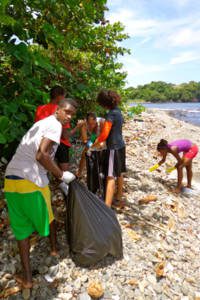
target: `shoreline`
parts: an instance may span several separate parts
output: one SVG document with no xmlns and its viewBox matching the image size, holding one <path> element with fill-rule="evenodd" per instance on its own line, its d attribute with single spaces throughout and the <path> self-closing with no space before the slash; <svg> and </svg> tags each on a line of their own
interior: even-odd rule
<svg viewBox="0 0 200 300">
<path fill-rule="evenodd" d="M 186 109 L 171 109 L 153 108 L 146 108 L 146 112 L 150 112 L 148 113 L 154 112 L 161 111 L 165 113 L 171 117 L 183 122 L 199 127 L 200 127 L 200 121 L 199 124 L 195 123 L 192 119 L 192 121 L 189 121 L 189 117 L 187 117 L 187 114 L 196 112 L 200 114 L 200 111 L 189 111 Z"/>
<path fill-rule="evenodd" d="M 145 107 L 147 111 L 150 110 L 161 110 L 166 112 L 172 116 L 180 120 L 196 125 L 200 127 L 200 102 L 164 102 L 148 103 L 150 102 L 136 103 L 132 102 L 132 103 L 127 106 L 129 107 L 136 106 L 139 104 Z"/>
</svg>

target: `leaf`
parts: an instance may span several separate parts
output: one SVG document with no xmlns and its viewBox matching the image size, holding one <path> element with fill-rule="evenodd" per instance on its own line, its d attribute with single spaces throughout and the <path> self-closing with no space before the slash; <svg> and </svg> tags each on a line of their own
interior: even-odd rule
<svg viewBox="0 0 200 300">
<path fill-rule="evenodd" d="M 147 196 L 139 200 L 139 202 L 140 206 L 142 204 L 147 204 L 151 202 L 153 202 L 157 200 L 157 196 L 153 195 L 147 195 Z"/>
<path fill-rule="evenodd" d="M 174 212 L 177 212 L 178 208 L 178 204 L 176 203 L 177 202 L 173 203 L 169 205 L 170 209 Z"/>
<path fill-rule="evenodd" d="M 5 137 L 1 132 L 0 134 L 0 144 L 6 144 L 7 141 Z"/>
<path fill-rule="evenodd" d="M 39 54 L 40 53 L 35 53 L 33 59 L 35 66 L 38 66 L 42 68 L 51 73 L 54 73 L 52 64 L 51 64 L 49 59 L 47 58 L 49 57 L 45 57 Z"/>
<path fill-rule="evenodd" d="M 14 19 L 6 14 L 6 6 L 8 5 L 9 1 L 10 0 L 1 0 L 0 3 L 0 23 L 4 25 L 12 25 L 16 22 L 15 19 Z"/>
<path fill-rule="evenodd" d="M 9 119 L 5 116 L 0 116 L 0 131 L 2 132 L 8 128 L 9 123 Z"/>
<path fill-rule="evenodd" d="M 159 259 L 159 260 L 163 260 L 165 257 L 165 256 L 162 251 L 161 249 L 158 249 L 156 253 L 155 252 L 155 257 Z"/>
<path fill-rule="evenodd" d="M 4 291 L 0 293 L 0 298 L 4 299 L 7 298 L 12 295 L 17 294 L 20 290 L 21 292 L 21 287 L 15 286 L 17 287 L 13 287 L 5 289 Z"/>
<path fill-rule="evenodd" d="M 138 281 L 137 280 L 133 278 L 134 279 L 130 279 L 127 283 L 132 286 L 134 286 L 134 287 L 138 285 Z"/>
<path fill-rule="evenodd" d="M 129 230 L 129 232 L 128 233 L 132 240 L 136 241 L 141 240 L 141 236 L 138 234 L 133 230 Z"/>
<path fill-rule="evenodd" d="M 29 64 L 30 62 L 31 57 L 29 51 L 28 46 L 23 42 L 21 42 L 21 43 L 17 45 L 13 45 L 11 48 L 11 54 L 15 56 L 18 60 Z"/>
<path fill-rule="evenodd" d="M 97 299 L 103 296 L 104 292 L 102 285 L 100 282 L 91 282 L 88 287 L 87 290 L 88 295 L 95 299 Z"/>
<path fill-rule="evenodd" d="M 155 269 L 156 275 L 159 279 L 159 277 L 163 277 L 164 275 L 164 269 L 166 265 L 166 263 L 165 262 L 161 262 L 161 263 L 156 264 Z"/>
<path fill-rule="evenodd" d="M 176 223 L 174 218 L 170 217 L 168 221 L 168 226 L 167 224 L 169 231 L 170 229 L 173 233 L 175 231 L 176 227 Z"/>
<path fill-rule="evenodd" d="M 179 204 L 178 207 L 178 211 L 177 211 L 179 218 L 185 218 L 186 216 L 186 214 L 184 206 Z"/>
<path fill-rule="evenodd" d="M 4 25 L 12 25 L 16 22 L 15 19 L 14 19 L 11 17 L 7 15 L 0 13 L 0 23 Z"/>
<path fill-rule="evenodd" d="M 129 224 L 125 224 L 124 227 L 125 228 L 131 228 L 135 225 L 134 224 L 128 223 Z"/>
</svg>

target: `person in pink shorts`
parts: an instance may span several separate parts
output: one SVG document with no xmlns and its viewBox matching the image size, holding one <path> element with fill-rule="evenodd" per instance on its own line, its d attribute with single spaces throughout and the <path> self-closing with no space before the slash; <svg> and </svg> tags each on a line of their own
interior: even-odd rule
<svg viewBox="0 0 200 300">
<path fill-rule="evenodd" d="M 192 143 L 190 140 L 184 139 L 176 140 L 169 143 L 165 140 L 161 139 L 157 146 L 157 150 L 159 151 L 162 156 L 162 160 L 158 163 L 160 165 L 164 163 L 166 159 L 168 153 L 171 153 L 177 160 L 176 168 L 177 168 L 178 177 L 178 181 L 176 189 L 174 191 L 177 193 L 181 193 L 183 174 L 183 169 L 185 166 L 187 173 L 187 187 L 191 189 L 192 175 L 192 161 L 196 156 L 198 152 L 198 148 L 196 144 Z M 181 158 L 180 153 L 184 153 L 183 154 Z"/>
</svg>

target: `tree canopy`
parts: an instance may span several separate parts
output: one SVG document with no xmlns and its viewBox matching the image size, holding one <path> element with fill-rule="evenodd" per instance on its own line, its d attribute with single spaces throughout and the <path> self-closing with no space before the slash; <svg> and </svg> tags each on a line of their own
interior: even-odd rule
<svg viewBox="0 0 200 300">
<path fill-rule="evenodd" d="M 167 83 L 162 81 L 157 81 L 159 82 L 152 82 L 148 84 L 138 86 L 137 88 L 130 87 L 125 90 L 125 98 L 128 100 L 132 101 L 137 100 L 151 102 L 167 102 L 171 101 L 176 102 L 185 102 L 200 101 L 200 82 L 197 82 L 191 81 L 188 83 L 184 83 L 179 85 L 175 85 L 171 83 Z"/>
<path fill-rule="evenodd" d="M 36 106 L 48 101 L 50 88 L 56 84 L 62 85 L 65 89 L 68 96 L 76 98 L 80 104 L 79 114 L 83 114 L 89 110 L 94 110 L 96 94 L 100 88 L 111 88 L 119 90 L 124 86 L 126 75 L 121 69 L 122 65 L 117 60 L 118 55 L 123 55 L 130 51 L 120 46 L 120 42 L 129 37 L 124 32 L 124 26 L 119 22 L 112 24 L 105 20 L 106 0 L 47 0 L 0 0 L 0 99 L 3 116 L 0 116 L 0 144 L 4 144 L 4 148 L 10 144 L 19 140 L 27 129 L 32 123 Z"/>
</svg>

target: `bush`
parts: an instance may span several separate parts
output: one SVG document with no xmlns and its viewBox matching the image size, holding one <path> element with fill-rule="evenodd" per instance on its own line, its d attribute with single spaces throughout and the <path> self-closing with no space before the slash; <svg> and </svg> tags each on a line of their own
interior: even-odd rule
<svg viewBox="0 0 200 300">
<path fill-rule="evenodd" d="M 64 0 L 50 1 L 23 0 L 19 1 L 0 1 L 0 34 L 1 38 L 0 49 L 0 103 L 1 107 L 0 126 L 0 150 L 4 156 L 8 157 L 8 151 L 13 152 L 23 135 L 34 122 L 34 114 L 37 106 L 48 102 L 49 90 L 56 84 L 63 86 L 68 97 L 75 98 L 80 105 L 77 117 L 83 117 L 89 111 L 97 111 L 96 95 L 101 88 L 116 89 L 119 93 L 125 84 L 126 73 L 122 69 L 122 65 L 117 60 L 118 55 L 123 55 L 129 51 L 118 44 L 129 36 L 124 31 L 124 26 L 119 22 L 111 24 L 104 19 L 104 14 L 106 10 L 106 0 L 92 1 L 84 0 L 80 1 L 68 1 Z"/>
<path fill-rule="evenodd" d="M 143 105 L 139 104 L 135 105 L 137 106 L 133 106 L 128 109 L 128 115 L 129 117 L 133 117 L 135 115 L 142 115 L 140 114 L 146 110 L 146 109 Z"/>
</svg>

